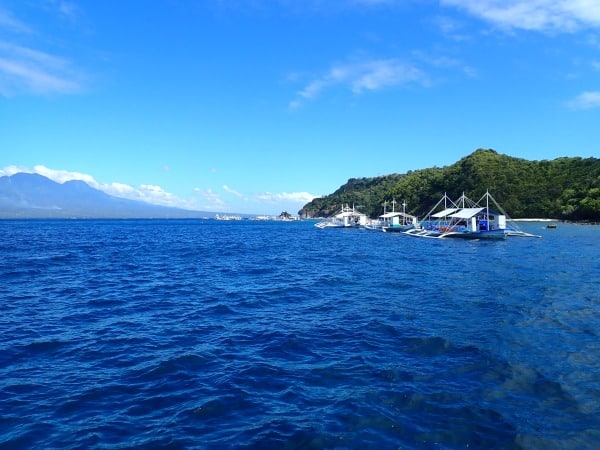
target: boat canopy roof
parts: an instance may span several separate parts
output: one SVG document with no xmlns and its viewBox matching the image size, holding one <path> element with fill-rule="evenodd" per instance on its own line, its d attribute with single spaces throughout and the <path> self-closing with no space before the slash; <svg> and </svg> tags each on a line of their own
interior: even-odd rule
<svg viewBox="0 0 600 450">
<path fill-rule="evenodd" d="M 366 215 L 357 211 L 344 211 L 335 215 L 336 218 L 353 217 L 358 217 Z"/>
<path fill-rule="evenodd" d="M 448 208 L 436 213 L 431 215 L 431 217 L 436 218 L 442 218 L 447 216 L 452 213 L 460 209 L 456 208 Z"/>
<path fill-rule="evenodd" d="M 466 219 L 468 219 L 474 216 L 475 216 L 485 209 L 485 208 L 481 207 L 479 208 L 464 208 L 455 213 L 450 215 L 451 218 Z"/>
<path fill-rule="evenodd" d="M 401 212 L 390 212 L 380 216 L 380 217 L 386 219 L 384 218 L 400 217 L 404 217 L 411 218 L 414 216 Z"/>
</svg>

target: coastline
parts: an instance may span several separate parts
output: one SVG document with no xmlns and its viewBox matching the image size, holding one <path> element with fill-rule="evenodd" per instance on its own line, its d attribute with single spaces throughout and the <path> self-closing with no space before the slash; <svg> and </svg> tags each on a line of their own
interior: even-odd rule
<svg viewBox="0 0 600 450">
<path fill-rule="evenodd" d="M 511 219 L 512 221 L 517 222 L 559 222 L 562 220 L 558 219 L 538 218 L 522 218 L 518 219 Z"/>
</svg>

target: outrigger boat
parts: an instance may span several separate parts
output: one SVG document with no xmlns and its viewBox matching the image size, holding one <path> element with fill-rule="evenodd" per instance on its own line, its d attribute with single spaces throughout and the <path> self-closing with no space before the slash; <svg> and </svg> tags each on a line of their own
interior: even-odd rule
<svg viewBox="0 0 600 450">
<path fill-rule="evenodd" d="M 387 201 L 383 202 L 384 213 L 374 220 L 368 220 L 365 226 L 366 229 L 388 232 L 398 232 L 407 231 L 413 228 L 417 225 L 417 217 L 406 213 L 406 203 L 403 203 L 403 212 L 395 211 L 395 204 L 397 203 L 394 198 L 391 203 L 392 205 L 392 212 L 386 212 Z"/>
<path fill-rule="evenodd" d="M 403 202 L 403 212 L 393 212 L 388 214 L 389 220 L 381 229 L 385 232 L 405 232 L 416 228 L 418 222 L 416 216 L 411 215 L 406 213 L 406 204 L 407 203 Z"/>
<path fill-rule="evenodd" d="M 365 226 L 367 222 L 367 218 L 366 214 L 360 212 L 355 209 L 354 204 L 351 209 L 348 204 L 344 204 L 338 213 L 326 220 L 316 223 L 315 226 L 322 229 L 325 228 L 345 228 Z"/>
<path fill-rule="evenodd" d="M 463 194 L 455 203 L 445 194 L 420 223 L 418 227 L 404 232 L 412 236 L 430 238 L 450 238 L 473 239 L 500 240 L 510 236 L 540 237 L 522 231 L 513 223 L 509 228 L 508 221 L 512 222 L 487 190 L 484 195 L 478 202 L 474 202 Z M 490 202 L 496 209 L 490 209 Z M 439 210 L 443 205 L 443 209 Z"/>
</svg>

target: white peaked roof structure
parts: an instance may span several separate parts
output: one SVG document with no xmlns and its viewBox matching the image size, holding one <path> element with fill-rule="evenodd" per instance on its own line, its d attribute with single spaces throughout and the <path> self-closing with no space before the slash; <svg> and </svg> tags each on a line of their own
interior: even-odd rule
<svg viewBox="0 0 600 450">
<path fill-rule="evenodd" d="M 451 214 L 459 210 L 459 208 L 448 208 L 436 213 L 431 215 L 431 217 L 436 218 L 441 218 L 446 217 Z"/>
<path fill-rule="evenodd" d="M 379 216 L 380 218 L 387 219 L 395 217 L 402 217 L 411 218 L 415 217 L 409 214 L 397 211 L 395 212 L 390 212 Z"/>
<path fill-rule="evenodd" d="M 450 214 L 449 217 L 459 219 L 468 219 L 475 216 L 486 209 L 486 208 L 481 207 L 479 208 L 464 208 L 453 214 Z"/>
</svg>

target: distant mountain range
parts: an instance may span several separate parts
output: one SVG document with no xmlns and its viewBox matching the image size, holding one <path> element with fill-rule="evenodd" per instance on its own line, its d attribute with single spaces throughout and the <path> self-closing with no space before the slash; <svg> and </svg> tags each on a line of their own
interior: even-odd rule
<svg viewBox="0 0 600 450">
<path fill-rule="evenodd" d="M 39 174 L 19 173 L 10 176 L 0 177 L 0 218 L 196 218 L 215 215 L 214 213 L 197 211 L 154 205 L 148 203 L 111 196 L 102 191 L 93 188 L 83 181 L 76 180 L 68 181 L 62 184 L 53 181 Z"/>
</svg>

